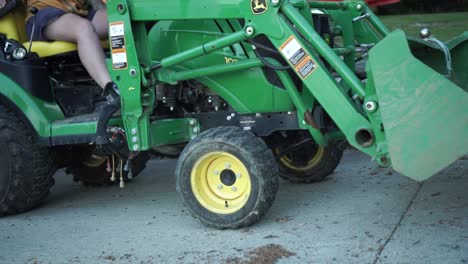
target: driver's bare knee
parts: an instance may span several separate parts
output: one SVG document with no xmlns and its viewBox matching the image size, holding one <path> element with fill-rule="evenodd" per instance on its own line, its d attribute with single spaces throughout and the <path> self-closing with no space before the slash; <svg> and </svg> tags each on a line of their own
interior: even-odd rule
<svg viewBox="0 0 468 264">
<path fill-rule="evenodd" d="M 63 15 L 59 18 L 51 23 L 45 28 L 44 33 L 47 38 L 53 40 L 65 41 L 72 42 L 77 42 L 83 38 L 88 38 L 97 34 L 91 22 L 86 19 L 81 17 L 74 14 L 69 13 Z"/>
</svg>

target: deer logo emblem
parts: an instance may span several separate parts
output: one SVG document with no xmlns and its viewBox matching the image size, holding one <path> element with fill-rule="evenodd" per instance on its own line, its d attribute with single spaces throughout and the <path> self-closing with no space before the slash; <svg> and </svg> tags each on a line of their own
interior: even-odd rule
<svg viewBox="0 0 468 264">
<path fill-rule="evenodd" d="M 253 14 L 257 14 L 255 15 L 261 14 L 267 11 L 268 9 L 268 5 L 266 0 L 251 0 L 251 7 Z"/>
</svg>

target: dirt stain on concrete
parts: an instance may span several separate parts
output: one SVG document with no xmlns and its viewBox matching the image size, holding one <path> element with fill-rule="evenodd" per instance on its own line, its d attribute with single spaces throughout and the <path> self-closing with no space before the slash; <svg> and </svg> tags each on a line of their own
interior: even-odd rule
<svg viewBox="0 0 468 264">
<path fill-rule="evenodd" d="M 225 262 L 227 264 L 273 264 L 282 258 L 288 258 L 297 254 L 286 249 L 280 245 L 274 244 L 269 244 L 264 246 L 253 249 L 247 252 L 244 256 L 244 258 L 240 258 L 236 257 L 232 258 L 228 258 Z"/>
</svg>

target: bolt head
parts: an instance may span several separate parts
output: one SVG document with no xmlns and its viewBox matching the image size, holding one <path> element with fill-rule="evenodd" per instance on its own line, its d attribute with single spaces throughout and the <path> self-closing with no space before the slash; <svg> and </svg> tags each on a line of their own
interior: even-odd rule
<svg viewBox="0 0 468 264">
<path fill-rule="evenodd" d="M 199 128 L 198 127 L 194 127 L 193 130 L 194 133 L 198 133 L 199 132 Z"/>
<path fill-rule="evenodd" d="M 227 119 L 229 121 L 233 118 L 231 116 L 227 116 L 226 120 Z"/>
<path fill-rule="evenodd" d="M 215 170 L 214 173 L 215 175 L 219 175 L 221 173 L 217 170 Z"/>
<path fill-rule="evenodd" d="M 220 191 L 223 187 L 223 185 L 221 184 L 220 185 L 219 183 L 218 188 Z"/>
<path fill-rule="evenodd" d="M 358 10 L 362 10 L 363 7 L 362 4 L 357 4 L 356 9 Z"/>
<path fill-rule="evenodd" d="M 138 139 L 137 137 L 132 137 L 132 142 L 135 143 L 139 140 Z"/>
<path fill-rule="evenodd" d="M 250 36 L 254 34 L 254 28 L 252 26 L 248 26 L 245 30 L 245 31 L 248 37 L 249 36 Z"/>
<path fill-rule="evenodd" d="M 227 169 L 231 168 L 231 164 L 230 163 L 226 163 L 225 166 L 226 170 Z"/>
<path fill-rule="evenodd" d="M 196 124 L 196 121 L 194 119 L 190 119 L 189 124 L 192 126 Z"/>
<path fill-rule="evenodd" d="M 241 173 L 237 173 L 236 176 L 237 179 L 241 178 L 242 174 L 241 176 Z"/>
<path fill-rule="evenodd" d="M 237 191 L 237 187 L 234 186 L 230 189 L 232 189 L 232 191 L 236 192 Z"/>
<path fill-rule="evenodd" d="M 431 36 L 431 32 L 430 31 L 428 28 L 423 28 L 422 30 L 421 28 L 420 34 L 421 38 L 426 39 L 430 37 Z"/>
<path fill-rule="evenodd" d="M 132 128 L 131 131 L 132 135 L 136 135 L 137 131 L 137 129 L 136 128 Z"/>
<path fill-rule="evenodd" d="M 134 145 L 133 148 L 134 151 L 138 151 L 139 149 L 139 145 Z"/>
<path fill-rule="evenodd" d="M 367 111 L 372 112 L 376 110 L 377 108 L 377 103 L 373 101 L 369 101 L 365 103 L 365 108 Z"/>
</svg>

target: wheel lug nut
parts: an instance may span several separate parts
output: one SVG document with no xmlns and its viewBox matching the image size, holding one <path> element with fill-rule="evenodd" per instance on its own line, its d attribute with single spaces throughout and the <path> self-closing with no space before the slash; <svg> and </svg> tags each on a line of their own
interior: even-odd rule
<svg viewBox="0 0 468 264">
<path fill-rule="evenodd" d="M 219 183 L 218 188 L 220 191 L 223 187 L 223 185 L 221 184 L 220 185 Z"/>
<path fill-rule="evenodd" d="M 226 169 L 229 169 L 231 166 L 231 164 L 227 163 L 225 165 Z"/>
<path fill-rule="evenodd" d="M 235 187 L 230 188 L 232 189 L 232 191 L 236 192 L 237 191 L 237 187 L 233 186 Z"/>
<path fill-rule="evenodd" d="M 236 176 L 237 180 L 238 179 L 241 177 L 241 173 L 237 173 Z"/>
<path fill-rule="evenodd" d="M 215 170 L 214 173 L 215 175 L 219 175 L 219 171 L 217 170 Z"/>
</svg>

